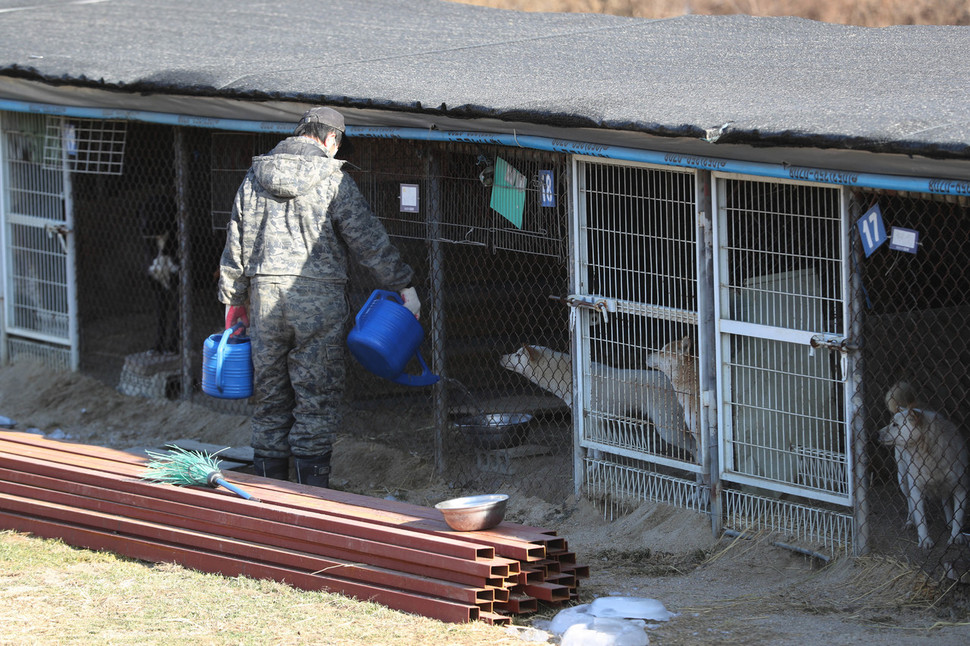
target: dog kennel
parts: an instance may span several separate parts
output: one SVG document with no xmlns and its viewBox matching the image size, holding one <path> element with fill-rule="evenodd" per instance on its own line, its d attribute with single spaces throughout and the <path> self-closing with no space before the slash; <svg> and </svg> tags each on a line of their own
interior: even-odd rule
<svg viewBox="0 0 970 646">
<path fill-rule="evenodd" d="M 967 418 L 961 329 L 966 298 L 966 198 L 868 188 L 678 165 L 509 148 L 493 142 L 439 142 L 363 137 L 354 142 L 352 169 L 365 195 L 422 279 L 427 295 L 426 348 L 440 384 L 418 391 L 380 380 L 349 361 L 348 406 L 387 432 L 386 442 L 432 458 L 440 475 L 457 488 L 514 486 L 553 501 L 575 492 L 598 500 L 611 515 L 650 499 L 709 514 L 715 531 L 775 531 L 796 547 L 818 554 L 889 552 L 943 564 L 957 561 L 961 547 L 948 545 L 942 507 L 930 500 L 926 518 L 937 541 L 932 555 L 920 553 L 905 530 L 908 512 L 891 449 L 878 442 L 878 429 L 890 422 L 882 396 L 895 380 L 906 378 L 918 386 L 921 405 L 940 411 L 962 429 Z M 272 146 L 284 134 L 175 128 L 135 122 L 107 127 L 99 122 L 5 111 L 3 118 L 5 301 L 5 352 L 10 359 L 27 353 L 60 368 L 78 367 L 116 385 L 139 383 L 132 395 L 206 400 L 199 392 L 197 346 L 221 324 L 221 309 L 212 296 L 227 214 L 226 205 L 254 153 Z M 175 214 L 179 271 L 172 278 L 177 295 L 179 349 L 176 357 L 147 353 L 164 302 L 153 297 L 157 281 L 147 270 L 157 249 L 141 207 L 165 190 L 184 203 Z M 498 363 L 525 343 L 568 353 L 571 373 L 551 375 L 573 394 L 571 403 Z M 454 423 L 461 416 L 482 412 L 529 413 L 528 427 L 496 446 L 485 446 Z M 524 177 L 518 223 L 501 213 L 492 202 L 499 162 Z M 693 369 L 691 381 L 675 383 L 650 362 L 671 341 Z M 112 163 L 87 169 L 73 158 L 98 148 Z M 358 271 L 350 295 L 358 308 L 373 287 Z M 402 186 L 417 191 L 419 208 L 403 208 Z M 881 232 L 885 243 L 872 248 L 862 237 Z M 210 402 L 239 413 L 246 403 Z M 696 415 L 696 436 L 683 428 L 690 414 Z"/>
<path fill-rule="evenodd" d="M 940 499 L 964 501 L 961 485 L 941 491 L 939 473 L 960 484 L 967 478 L 966 340 L 968 197 L 966 103 L 958 58 L 967 51 L 963 28 L 864 29 L 805 20 L 691 16 L 660 22 L 581 14 L 508 13 L 445 3 L 341 3 L 326 21 L 333 38 L 309 50 L 303 44 L 320 30 L 299 3 L 282 1 L 275 12 L 189 15 L 164 2 L 145 4 L 135 17 L 120 3 L 78 3 L 7 14 L 0 88 L 0 299 L 0 362 L 31 356 L 59 369 L 82 370 L 133 397 L 199 401 L 228 412 L 246 413 L 249 403 L 216 401 L 200 393 L 201 344 L 224 324 L 216 277 L 232 197 L 253 157 L 286 136 L 311 100 L 348 111 L 348 169 L 420 278 L 426 339 L 422 353 L 442 380 L 430 388 L 407 388 L 370 375 L 348 358 L 347 435 L 366 437 L 430 461 L 443 482 L 459 490 L 512 488 L 554 502 L 576 494 L 594 499 L 612 517 L 649 499 L 708 515 L 714 533 L 770 533 L 783 544 L 816 556 L 877 553 L 898 556 L 960 579 L 966 571 L 965 525 L 949 520 Z M 929 426 L 953 441 L 937 457 L 904 442 Z M 224 54 L 256 20 L 268 25 L 266 45 Z M 496 444 L 463 418 L 517 419 Z M 351 312 L 359 308 L 375 285 L 355 271 L 349 291 Z M 133 50 L 147 26 L 164 22 L 179 27 Z M 906 415 L 886 405 L 886 392 L 907 383 Z M 553 367 L 502 363 L 511 356 L 557 358 Z M 927 494 L 920 511 L 911 492 Z M 213 29 L 212 15 L 229 22 Z"/>
</svg>

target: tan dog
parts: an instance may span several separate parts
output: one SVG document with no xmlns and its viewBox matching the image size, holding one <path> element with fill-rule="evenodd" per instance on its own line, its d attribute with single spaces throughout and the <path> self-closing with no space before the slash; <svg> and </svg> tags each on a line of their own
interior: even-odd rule
<svg viewBox="0 0 970 646">
<path fill-rule="evenodd" d="M 912 510 L 912 521 L 916 526 L 920 548 L 929 549 L 935 544 L 929 535 L 925 501 L 929 498 L 942 500 L 946 522 L 951 526 L 950 543 L 967 543 L 967 538 L 962 532 L 969 492 L 968 479 L 970 475 L 970 456 L 966 442 L 955 425 L 936 412 L 912 407 L 898 407 L 891 422 L 879 431 L 880 442 L 892 446 L 905 471 L 903 492 L 908 496 L 908 508 Z M 891 399 L 887 394 L 887 405 Z"/>
<path fill-rule="evenodd" d="M 650 354 L 645 365 L 659 370 L 666 374 L 672 384 L 675 394 L 685 414 L 685 421 L 696 445 L 700 445 L 700 404 L 698 370 L 698 361 L 694 348 L 693 340 L 689 335 L 678 340 L 669 342 L 658 351 Z"/>
<path fill-rule="evenodd" d="M 914 388 L 908 381 L 898 381 L 886 393 L 884 398 L 885 404 L 891 416 L 895 415 L 898 411 L 904 408 L 918 408 L 922 407 L 917 399 Z M 893 451 L 897 469 L 897 481 L 906 501 L 907 507 L 907 514 L 906 527 L 916 527 L 913 505 L 909 493 L 907 475 L 909 467 L 908 462 L 908 453 L 894 446 Z"/>
<path fill-rule="evenodd" d="M 593 362 L 591 368 L 590 407 L 618 416 L 638 412 L 647 416 L 665 442 L 696 455 L 696 445 L 684 427 L 682 410 L 669 381 L 663 374 L 655 370 L 618 369 Z M 501 357 L 500 364 L 507 369 L 522 375 L 540 387 L 556 396 L 572 408 L 572 359 L 570 354 L 535 345 L 524 345 L 515 352 Z"/>
</svg>

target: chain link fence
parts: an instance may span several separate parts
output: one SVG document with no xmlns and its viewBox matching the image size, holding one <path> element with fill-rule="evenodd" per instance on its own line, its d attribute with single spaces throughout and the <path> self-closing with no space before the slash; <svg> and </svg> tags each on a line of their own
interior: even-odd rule
<svg viewBox="0 0 970 646">
<path fill-rule="evenodd" d="M 967 331 L 970 297 L 970 206 L 964 198 L 860 190 L 854 196 L 861 218 L 878 207 L 885 242 L 867 257 L 859 253 L 861 348 L 864 411 L 862 415 L 867 441 L 867 498 L 870 504 L 869 525 L 861 528 L 867 535 L 872 551 L 915 563 L 934 575 L 966 580 L 970 551 L 966 543 L 968 499 L 968 423 L 970 419 L 970 349 Z M 853 236 L 862 245 L 861 236 L 880 234 L 875 228 L 862 229 Z"/>
<path fill-rule="evenodd" d="M 933 576 L 964 577 L 966 568 L 967 446 L 970 349 L 966 334 L 970 225 L 967 200 L 704 175 L 705 189 L 696 191 L 694 170 L 636 169 L 602 160 L 578 172 L 583 184 L 574 196 L 574 161 L 569 155 L 476 143 L 438 143 L 351 137 L 340 156 L 418 277 L 425 340 L 418 352 L 441 381 L 429 387 L 403 386 L 368 373 L 349 354 L 344 435 L 374 441 L 432 460 L 442 480 L 462 491 L 494 491 L 506 487 L 556 502 L 594 480 L 593 498 L 628 492 L 719 515 L 726 527 L 809 537 L 808 551 L 884 554 L 913 563 Z M 9 241 L 16 303 L 9 355 L 36 353 L 53 339 L 71 339 L 62 300 L 75 290 L 80 369 L 132 396 L 193 400 L 230 413 L 248 413 L 250 403 L 206 397 L 200 389 L 203 342 L 223 327 L 224 309 L 216 299 L 219 263 L 233 197 L 254 155 L 270 150 L 284 135 L 223 132 L 129 122 L 120 126 L 3 113 Z M 586 384 L 603 379 L 620 390 L 631 369 L 657 369 L 656 355 L 667 343 L 687 338 L 707 385 L 677 382 L 681 415 L 693 412 L 715 432 L 709 444 L 665 432 L 642 409 L 573 403 L 573 361 L 568 358 L 537 381 L 514 358 L 541 348 L 568 354 L 578 342 Z M 887 243 L 866 256 L 857 219 L 879 206 Z M 377 284 L 356 268 L 348 288 L 351 312 L 357 313 Z M 608 314 L 594 301 L 575 302 L 571 284 L 621 304 Z M 710 302 L 697 297 L 709 291 L 722 300 L 717 327 Z M 74 279 L 54 267 L 73 252 Z M 59 200 L 70 206 L 73 238 L 59 227 L 69 224 Z M 45 147 L 52 119 L 60 148 Z M 576 427 L 585 446 L 574 452 Z M 716 281 L 703 263 L 719 268 Z"/>
<path fill-rule="evenodd" d="M 371 375 L 349 355 L 344 435 L 377 441 L 435 462 L 440 477 L 456 488 L 492 491 L 508 484 L 554 501 L 572 492 L 572 443 L 569 410 L 562 402 L 499 364 L 501 357 L 528 342 L 568 348 L 566 309 L 560 302 L 567 289 L 566 157 L 482 146 L 349 139 L 340 156 L 417 276 L 426 339 L 418 352 L 442 379 L 433 387 L 408 387 Z M 204 344 L 208 337 L 223 330 L 223 307 L 216 299 L 218 268 L 233 198 L 253 156 L 270 150 L 284 135 L 217 132 L 128 123 L 123 148 L 114 150 L 111 163 L 119 172 L 70 173 L 74 223 L 80 359 L 80 369 L 131 396 L 194 400 L 228 413 L 249 413 L 249 401 L 215 399 L 200 392 Z M 521 173 L 521 222 L 512 223 L 490 206 L 497 164 Z M 354 314 L 378 285 L 358 267 L 352 267 L 348 296 Z M 415 359 L 407 368 L 411 374 L 422 370 Z M 184 201 L 185 216 L 179 217 L 179 201 Z M 416 202 L 402 205 L 402 193 Z M 539 205 L 544 190 L 548 206 Z M 496 427 L 491 422 L 519 422 Z"/>
</svg>

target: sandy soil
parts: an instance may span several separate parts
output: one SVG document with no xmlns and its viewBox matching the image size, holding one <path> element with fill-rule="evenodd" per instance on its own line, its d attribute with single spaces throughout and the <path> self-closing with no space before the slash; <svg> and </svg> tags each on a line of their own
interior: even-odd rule
<svg viewBox="0 0 970 646">
<path fill-rule="evenodd" d="M 509 520 L 551 528 L 564 536 L 579 562 L 589 565 L 592 576 L 580 584 L 582 602 L 610 594 L 658 599 L 678 616 L 649 630 L 652 644 L 883 644 L 889 646 L 908 644 L 970 644 L 969 586 L 955 586 L 940 600 L 939 589 L 927 584 L 905 564 L 871 556 L 827 564 L 773 545 L 771 537 L 715 540 L 706 516 L 661 505 L 646 504 L 629 514 L 609 522 L 587 501 L 568 499 L 554 505 L 510 490 Z M 120 448 L 159 446 L 181 437 L 219 445 L 248 446 L 248 417 L 219 413 L 199 404 L 125 396 L 100 381 L 80 374 L 52 373 L 30 363 L 0 367 L 0 415 L 16 421 L 16 430 L 41 432 L 50 437 Z M 434 479 L 432 467 L 415 454 L 399 451 L 377 440 L 361 442 L 349 429 L 337 443 L 333 481 L 338 488 L 378 496 L 393 494 L 424 505 L 455 495 Z M 536 618 L 550 619 L 555 611 L 547 611 Z"/>
</svg>

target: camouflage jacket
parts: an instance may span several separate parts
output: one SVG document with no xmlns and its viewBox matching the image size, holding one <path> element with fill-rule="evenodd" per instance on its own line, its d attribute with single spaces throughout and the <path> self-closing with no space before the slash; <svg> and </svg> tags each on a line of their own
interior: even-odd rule
<svg viewBox="0 0 970 646">
<path fill-rule="evenodd" d="M 341 169 L 344 162 L 330 157 L 322 146 L 306 137 L 289 137 L 267 154 L 256 157 L 236 195 L 220 265 L 219 300 L 225 304 L 238 305 L 247 301 L 250 278 L 259 275 L 297 275 L 319 280 L 344 283 L 348 280 L 347 268 L 349 255 L 371 272 L 378 283 L 386 289 L 400 291 L 413 280 L 413 270 L 405 263 L 380 222 L 370 209 L 353 179 Z"/>
</svg>

